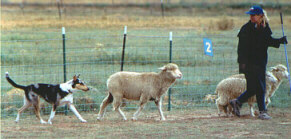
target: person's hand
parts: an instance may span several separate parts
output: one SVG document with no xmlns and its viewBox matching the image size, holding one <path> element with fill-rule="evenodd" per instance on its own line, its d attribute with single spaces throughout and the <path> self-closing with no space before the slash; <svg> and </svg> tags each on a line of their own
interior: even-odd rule
<svg viewBox="0 0 291 139">
<path fill-rule="evenodd" d="M 286 36 L 283 36 L 283 37 L 279 39 L 280 44 L 288 44 L 288 42 Z"/>
<path fill-rule="evenodd" d="M 246 71 L 246 64 L 239 63 L 239 73 L 245 73 Z"/>
</svg>

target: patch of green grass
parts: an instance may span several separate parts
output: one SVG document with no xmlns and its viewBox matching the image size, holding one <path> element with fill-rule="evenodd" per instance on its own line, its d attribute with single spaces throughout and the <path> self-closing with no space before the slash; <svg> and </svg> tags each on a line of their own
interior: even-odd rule
<svg viewBox="0 0 291 139">
<path fill-rule="evenodd" d="M 214 92 L 217 83 L 228 76 L 238 73 L 236 60 L 237 36 L 237 30 L 248 20 L 248 16 L 242 16 L 242 9 L 224 9 L 220 7 L 207 9 L 181 8 L 166 9 L 166 16 L 162 18 L 159 8 L 147 9 L 130 7 L 126 8 L 118 7 L 113 9 L 109 8 L 75 8 L 67 7 L 62 19 L 59 20 L 57 11 L 53 7 L 37 8 L 24 8 L 23 11 L 18 7 L 1 7 L 2 14 L 1 47 L 1 84 L 2 106 L 2 116 L 15 115 L 16 109 L 21 107 L 23 101 L 22 97 L 15 95 L 12 99 L 8 98 L 7 92 L 13 89 L 4 78 L 5 72 L 9 71 L 11 78 L 20 84 L 26 85 L 34 83 L 63 83 L 63 53 L 61 27 L 66 27 L 66 54 L 67 80 L 71 79 L 74 74 L 81 74 L 81 78 L 90 86 L 94 88 L 91 92 L 79 92 L 75 94 L 75 98 L 86 98 L 93 99 L 94 103 L 92 107 L 83 100 L 75 101 L 78 109 L 82 111 L 92 111 L 100 108 L 99 106 L 106 94 L 106 81 L 109 75 L 120 70 L 120 65 L 123 37 L 123 26 L 128 26 L 125 54 L 124 70 L 140 72 L 158 72 L 158 68 L 169 62 L 169 32 L 173 32 L 173 44 L 172 61 L 178 64 L 183 74 L 183 79 L 178 81 L 172 86 L 173 108 L 190 108 L 204 106 L 214 106 L 214 103 L 208 103 L 204 101 L 204 96 Z M 287 97 L 288 84 L 286 80 L 272 99 L 271 107 L 290 107 L 290 97 Z M 284 49 L 269 49 L 269 67 L 280 63 L 285 64 Z M 277 9 L 269 13 L 270 24 L 276 37 L 281 36 L 281 27 Z M 210 38 L 213 43 L 214 57 L 204 56 L 203 45 L 202 41 L 204 37 Z M 233 21 L 227 29 L 223 31 L 218 29 L 219 24 L 223 24 L 225 20 Z M 284 12 L 284 27 L 288 31 L 290 15 Z M 50 106 L 44 110 L 45 115 L 50 112 Z M 136 107 L 135 103 L 129 103 L 127 107 Z M 64 111 L 63 107 L 58 109 L 60 113 Z M 290 32 L 286 31 L 286 36 L 291 36 Z M 154 104 L 149 104 L 151 108 L 155 108 Z M 291 48 L 287 47 L 289 53 Z M 34 112 L 26 112 L 30 114 Z"/>
<path fill-rule="evenodd" d="M 195 31 L 183 30 L 174 30 L 172 61 L 178 64 L 183 74 L 183 79 L 176 82 L 172 87 L 173 98 L 176 103 L 173 107 L 176 108 L 183 107 L 208 106 L 215 105 L 204 102 L 205 95 L 214 93 L 216 85 L 223 79 L 238 72 L 236 60 L 236 46 L 237 40 L 235 36 L 225 35 L 225 37 L 217 35 L 208 35 L 207 37 L 213 40 L 214 57 L 204 55 L 202 42 L 203 36 Z M 99 105 L 102 101 L 106 94 L 106 81 L 109 76 L 115 72 L 120 71 L 120 63 L 123 37 L 121 32 L 119 36 L 114 34 L 120 30 L 113 31 L 105 30 L 94 30 L 90 32 L 76 31 L 72 32 L 67 32 L 66 51 L 67 80 L 71 79 L 75 74 L 81 74 L 81 77 L 87 84 L 96 89 L 85 93 L 81 92 L 75 94 L 75 98 L 82 97 L 92 98 L 95 101 L 92 109 L 90 104 L 84 104 L 76 103 L 79 110 L 89 111 L 99 109 Z M 56 32 L 46 32 L 47 38 L 43 37 L 37 33 L 29 34 L 33 40 L 18 41 L 10 40 L 2 43 L 1 52 L 1 75 L 9 71 L 11 78 L 20 84 L 26 85 L 34 83 L 50 83 L 54 84 L 63 82 L 63 52 L 61 35 L 57 37 Z M 169 51 L 168 30 L 162 29 L 153 29 L 149 30 L 133 29 L 128 34 L 125 51 L 124 71 L 149 72 L 159 72 L 158 68 L 169 62 Z M 272 101 L 271 106 L 282 107 L 289 107 L 289 97 L 287 97 L 288 84 L 286 80 L 277 91 Z M 279 63 L 285 64 L 283 48 L 278 49 L 270 48 L 269 53 L 269 66 L 273 66 Z M 2 115 L 11 114 L 11 109 L 20 108 L 22 102 L 22 98 L 17 98 L 2 106 Z M 8 95 L 5 93 L 13 88 L 2 76 L 1 85 L 1 90 L 2 100 Z M 16 36 L 20 38 L 26 34 L 10 32 L 6 32 L 4 36 Z M 49 108 L 46 112 L 51 112 Z M 60 107 L 60 111 L 65 110 Z M 135 107 L 136 105 L 130 106 Z M 232 31 L 227 32 L 232 33 Z"/>
</svg>

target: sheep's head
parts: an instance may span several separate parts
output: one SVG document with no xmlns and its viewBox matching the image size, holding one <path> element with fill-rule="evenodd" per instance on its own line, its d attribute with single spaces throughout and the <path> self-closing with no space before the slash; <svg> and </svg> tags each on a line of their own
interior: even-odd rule
<svg viewBox="0 0 291 139">
<path fill-rule="evenodd" d="M 87 91 L 91 90 L 85 85 L 85 83 L 81 80 L 79 78 L 80 75 L 76 76 L 76 74 L 73 78 L 73 82 L 72 87 L 74 89 L 86 91 Z"/>
<path fill-rule="evenodd" d="M 171 78 L 180 79 L 182 78 L 182 74 L 177 65 L 173 63 L 170 63 L 158 69 L 163 70 L 161 71 L 167 73 L 171 76 L 173 77 Z"/>
<path fill-rule="evenodd" d="M 273 75 L 274 74 L 268 71 L 266 71 L 266 81 L 270 81 L 270 82 L 274 83 L 278 82 L 277 78 Z"/>
<path fill-rule="evenodd" d="M 271 68 L 271 73 L 272 71 L 273 75 L 275 75 L 277 79 L 282 80 L 284 78 L 288 78 L 289 74 L 287 70 L 286 66 L 285 66 L 281 64 L 280 64 L 276 66 Z"/>
</svg>

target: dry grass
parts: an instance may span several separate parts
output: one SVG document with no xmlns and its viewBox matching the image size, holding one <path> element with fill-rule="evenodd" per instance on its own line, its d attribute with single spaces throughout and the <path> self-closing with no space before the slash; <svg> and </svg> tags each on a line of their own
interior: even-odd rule
<svg viewBox="0 0 291 139">
<path fill-rule="evenodd" d="M 265 121 L 254 118 L 248 116 L 244 116 L 240 118 L 232 117 L 218 117 L 216 114 L 216 109 L 206 108 L 197 108 L 192 110 L 176 110 L 169 112 L 165 110 L 165 113 L 167 120 L 163 122 L 158 120 L 159 116 L 157 111 L 151 111 L 145 110 L 138 121 L 122 121 L 116 112 L 108 112 L 104 120 L 100 122 L 96 120 L 96 113 L 80 113 L 89 123 L 80 123 L 76 117 L 72 115 L 68 116 L 60 115 L 56 115 L 53 125 L 43 125 L 39 123 L 34 116 L 25 117 L 17 124 L 13 122 L 14 118 L 6 119 L 2 120 L 2 125 L 1 137 L 6 138 L 17 138 L 21 137 L 32 138 L 58 138 L 62 137 L 71 138 L 110 138 L 114 137 L 123 138 L 156 138 L 160 137 L 165 138 L 181 138 L 182 136 L 188 138 L 207 138 L 211 137 L 218 138 L 268 138 L 289 138 L 291 134 L 290 130 L 291 122 L 291 113 L 290 109 L 280 109 L 270 108 L 269 113 L 273 116 L 272 120 Z M 133 110 L 125 113 L 129 118 L 129 115 L 133 114 Z"/>
<path fill-rule="evenodd" d="M 59 20 L 58 18 L 31 16 L 27 17 L 17 16 L 16 15 L 10 20 L 5 20 L 8 18 L 12 18 L 11 15 L 2 15 L 2 19 L 1 23 L 2 25 L 2 29 L 7 30 L 18 28 L 34 28 L 32 27 L 41 28 L 58 28 L 64 26 L 74 28 L 118 28 L 122 27 L 126 25 L 132 28 L 161 28 L 159 27 L 166 28 L 199 28 L 203 26 L 208 27 L 207 23 L 220 22 L 219 17 L 215 19 L 211 17 L 194 17 L 196 18 L 190 17 L 168 17 L 164 18 L 160 17 L 133 17 L 123 16 L 116 14 L 118 15 L 112 15 L 104 16 L 97 18 L 90 18 L 84 19 L 84 17 L 67 17 L 63 20 Z"/>
<path fill-rule="evenodd" d="M 16 17 L 12 20 L 5 20 L 9 15 L 2 15 L 2 20 L 1 22 L 3 30 L 9 30 L 17 28 L 59 28 L 63 26 L 73 28 L 111 28 L 115 29 L 117 28 L 121 28 L 126 25 L 132 28 L 142 28 L 140 29 L 149 28 L 186 28 L 190 29 L 192 28 L 196 29 L 209 30 L 229 30 L 235 28 L 237 28 L 245 23 L 249 19 L 247 18 L 242 19 L 238 17 L 228 17 L 224 16 L 208 17 L 167 17 L 163 18 L 159 17 L 122 17 L 119 15 L 112 15 L 94 19 L 91 18 L 85 19 L 82 17 L 67 18 L 62 20 L 55 18 L 46 18 L 34 17 L 34 16 L 27 18 Z M 280 21 L 271 21 L 270 25 L 278 27 L 280 26 Z M 290 28 L 291 20 L 287 20 L 286 24 L 285 26 Z M 291 19 L 291 16 L 288 16 L 287 19 Z M 278 17 L 270 17 L 271 19 Z"/>
<path fill-rule="evenodd" d="M 133 3 L 141 4 L 148 3 L 155 3 L 159 4 L 161 2 L 158 0 L 82 0 L 84 1 L 76 0 L 63 0 L 64 3 L 99 3 L 116 4 Z M 244 2 L 248 2 L 246 1 L 239 0 L 233 1 L 235 0 L 207 0 L 207 3 L 227 3 Z M 57 1 L 49 0 L 41 0 L 43 1 L 35 0 L 25 0 L 25 2 L 36 3 L 54 3 Z M 188 0 L 164 0 L 164 4 L 165 3 L 169 2 L 173 4 L 176 3 L 182 3 L 186 2 L 190 3 L 194 1 Z M 22 0 L 7 0 L 10 2 L 20 3 L 24 1 Z M 195 0 L 196 3 L 199 3 L 204 2 L 205 4 L 205 0 Z M 264 1 L 262 2 L 275 2 L 277 1 L 269 0 L 262 0 Z M 261 0 L 252 0 L 253 1 L 252 2 L 256 3 L 260 2 Z M 280 2 L 289 2 L 289 0 L 280 0 Z M 249 0 L 248 1 L 249 3 L 251 0 Z"/>
<path fill-rule="evenodd" d="M 109 14 L 105 13 L 101 13 L 96 9 L 91 9 L 90 13 L 95 13 L 97 14 L 81 15 L 78 13 L 74 14 L 67 11 L 67 14 L 63 15 L 62 20 L 60 20 L 57 13 L 54 8 L 51 13 L 44 13 L 36 11 L 31 13 L 32 12 L 27 12 L 24 14 L 21 13 L 7 12 L 2 13 L 1 26 L 2 24 L 2 30 L 20 29 L 27 28 L 59 28 L 63 26 L 70 28 L 83 28 L 94 29 L 98 28 L 109 29 L 119 29 L 126 25 L 131 28 L 143 29 L 146 28 L 166 28 L 175 29 L 180 28 L 195 29 L 203 31 L 217 31 L 230 30 L 234 28 L 239 28 L 248 20 L 248 16 L 244 15 L 242 17 L 236 16 L 219 15 L 211 16 L 200 14 L 199 13 L 195 16 L 168 16 L 164 17 L 150 15 L 142 16 L 131 14 L 115 13 Z M 271 27 L 280 27 L 280 18 L 275 12 L 269 16 Z M 285 17 L 284 15 L 285 25 L 286 28 L 291 28 L 291 16 L 287 15 Z M 72 9 L 72 12 L 77 11 L 83 9 Z M 138 11 L 145 14 L 149 12 L 145 10 L 146 11 Z M 121 12 L 126 9 L 117 9 Z M 8 8 L 9 7 L 3 7 L 4 10 Z M 130 9 L 133 11 L 135 9 Z M 137 11 L 141 9 L 136 9 Z"/>
</svg>

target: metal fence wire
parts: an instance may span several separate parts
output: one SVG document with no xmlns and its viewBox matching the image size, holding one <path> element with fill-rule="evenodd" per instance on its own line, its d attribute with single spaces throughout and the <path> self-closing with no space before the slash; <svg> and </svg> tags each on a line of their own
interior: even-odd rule
<svg viewBox="0 0 291 139">
<path fill-rule="evenodd" d="M 238 66 L 236 61 L 237 55 L 236 51 L 237 45 L 236 30 L 230 33 L 212 34 L 201 34 L 193 30 L 180 29 L 178 30 L 173 30 L 172 53 L 172 62 L 178 64 L 183 74 L 183 79 L 177 81 L 172 87 L 171 108 L 176 109 L 186 109 L 204 106 L 209 107 L 215 107 L 215 103 L 203 100 L 207 94 L 213 94 L 218 83 L 223 79 L 231 75 L 238 73 Z M 45 83 L 56 84 L 64 82 L 63 41 L 61 31 L 57 32 L 11 32 L 7 31 L 2 33 L 3 38 L 1 42 L 1 110 L 2 118 L 16 115 L 18 110 L 23 104 L 23 91 L 12 87 L 5 79 L 5 72 L 8 71 L 12 79 L 18 84 L 27 85 L 35 83 Z M 98 30 L 93 33 L 89 32 L 67 32 L 65 41 L 66 69 L 66 77 L 68 81 L 76 74 L 81 74 L 80 78 L 86 82 L 92 89 L 88 92 L 78 92 L 74 94 L 74 103 L 79 111 L 93 111 L 97 113 L 99 106 L 106 94 L 106 81 L 109 76 L 114 73 L 120 71 L 123 37 L 122 31 Z M 127 35 L 124 59 L 123 71 L 148 72 L 159 72 L 158 68 L 169 62 L 169 31 L 161 29 L 152 30 L 142 29 L 136 30 L 129 30 Z M 279 88 L 276 93 L 272 98 L 272 102 L 268 107 L 290 107 L 290 97 L 288 97 L 288 81 L 286 80 Z M 269 60 L 268 67 L 274 66 L 280 63 L 285 65 L 284 47 L 279 49 L 269 48 Z M 205 56 L 203 46 L 203 38 L 208 38 L 212 40 L 214 56 Z M 42 101 L 41 105 L 43 114 L 50 114 L 51 106 L 47 103 Z M 126 105 L 124 109 L 134 109 L 138 106 L 133 102 L 129 102 L 125 101 Z M 166 94 L 163 104 L 163 109 L 167 109 L 168 99 Z M 66 107 L 61 107 L 57 109 L 58 114 L 66 111 Z M 33 114 L 32 108 L 22 114 L 27 115 Z M 155 105 L 148 103 L 147 108 L 155 108 Z M 288 53 L 291 54 L 291 49 L 288 47 Z"/>
</svg>

